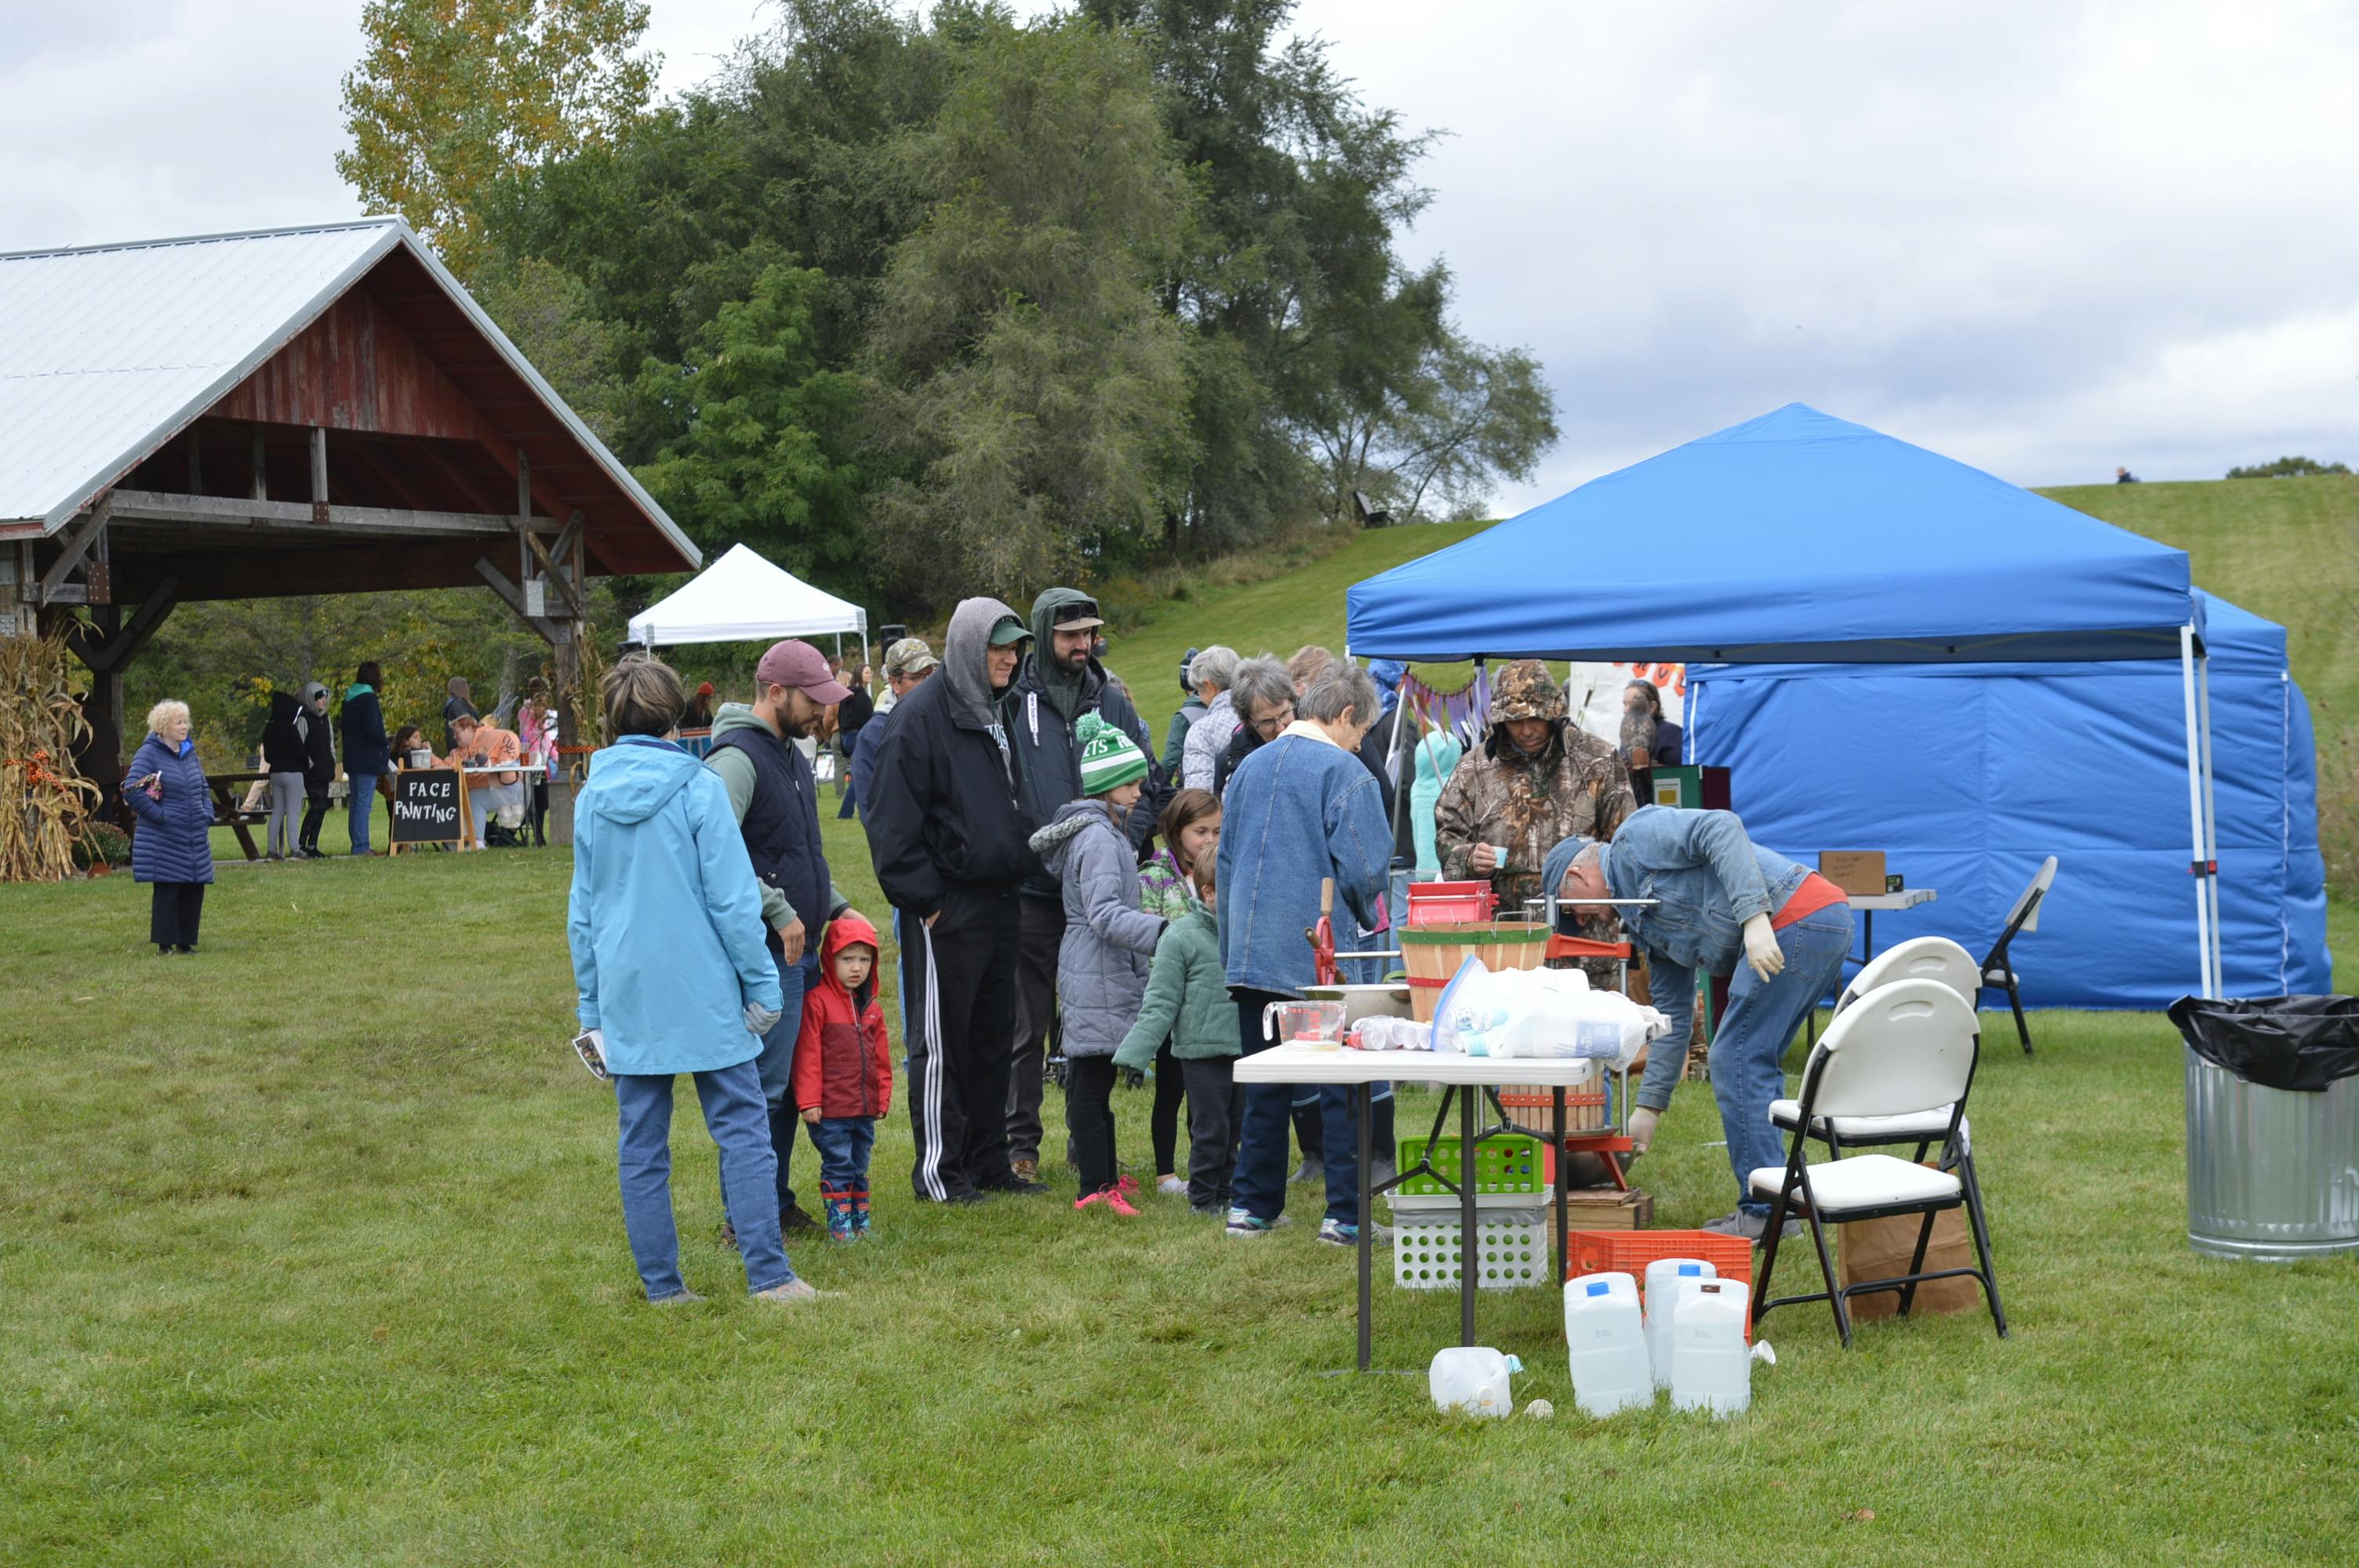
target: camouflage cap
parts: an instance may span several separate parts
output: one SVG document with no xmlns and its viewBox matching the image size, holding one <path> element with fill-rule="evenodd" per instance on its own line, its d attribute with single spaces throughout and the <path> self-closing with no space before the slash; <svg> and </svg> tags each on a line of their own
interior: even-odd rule
<svg viewBox="0 0 2359 1568">
<path fill-rule="evenodd" d="M 1563 693 L 1540 660 L 1525 658 L 1505 665 L 1493 684 L 1491 719 L 1494 723 L 1537 719 L 1553 720 L 1564 719 L 1566 711 Z"/>
<path fill-rule="evenodd" d="M 935 667 L 940 663 L 924 640 L 912 636 L 897 640 L 886 651 L 884 662 L 885 672 L 888 677 L 907 678 Z"/>
</svg>

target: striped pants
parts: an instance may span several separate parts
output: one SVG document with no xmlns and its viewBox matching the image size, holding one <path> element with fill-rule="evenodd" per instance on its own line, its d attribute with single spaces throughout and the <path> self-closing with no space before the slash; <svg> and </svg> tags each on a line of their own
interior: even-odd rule
<svg viewBox="0 0 2359 1568">
<path fill-rule="evenodd" d="M 930 928 L 910 912 L 900 915 L 908 1077 L 906 1095 L 916 1148 L 912 1186 L 920 1200 L 947 1203 L 1006 1183 L 1010 1177 L 1006 1112 L 1019 942 L 1019 914 L 1016 892 L 952 888 Z"/>
</svg>

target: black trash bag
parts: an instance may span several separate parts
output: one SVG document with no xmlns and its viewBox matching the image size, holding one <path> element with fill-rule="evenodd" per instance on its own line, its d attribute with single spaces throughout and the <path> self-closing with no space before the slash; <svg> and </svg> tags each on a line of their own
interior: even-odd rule
<svg viewBox="0 0 2359 1568">
<path fill-rule="evenodd" d="M 2359 1075 L 2359 998 L 2330 995 L 2210 1000 L 2183 996 L 2167 1011 L 2190 1047 L 2206 1060 L 2248 1082 L 2288 1091 L 2322 1092 L 2342 1078 Z"/>
</svg>

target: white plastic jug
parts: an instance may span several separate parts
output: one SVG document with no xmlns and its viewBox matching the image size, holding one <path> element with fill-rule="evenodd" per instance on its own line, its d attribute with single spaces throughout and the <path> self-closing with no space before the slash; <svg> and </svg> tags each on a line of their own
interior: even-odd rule
<svg viewBox="0 0 2359 1568">
<path fill-rule="evenodd" d="M 1709 1261 L 1689 1258 L 1667 1258 L 1650 1261 L 1645 1270 L 1645 1330 L 1654 1387 L 1659 1390 L 1670 1387 L 1673 1310 L 1676 1305 L 1680 1278 L 1716 1278 L 1716 1266 Z"/>
<path fill-rule="evenodd" d="M 1734 1279 L 1680 1279 L 1673 1312 L 1671 1394 L 1674 1410 L 1709 1410 L 1716 1416 L 1740 1413 L 1749 1407 L 1750 1360 L 1745 1336 L 1749 1301 L 1749 1284 Z"/>
<path fill-rule="evenodd" d="M 1510 1375 L 1523 1370 L 1520 1361 L 1489 1347 L 1448 1347 L 1437 1353 L 1430 1367 L 1430 1390 L 1436 1405 L 1443 1411 L 1459 1411 L 1476 1415 L 1505 1417 L 1513 1414 L 1514 1403 L 1510 1388 Z"/>
<path fill-rule="evenodd" d="M 1604 1419 L 1629 1408 L 1642 1408 L 1651 1404 L 1654 1395 L 1636 1280 L 1625 1271 L 1582 1275 L 1564 1285 L 1564 1315 L 1576 1405 L 1585 1414 Z"/>
</svg>

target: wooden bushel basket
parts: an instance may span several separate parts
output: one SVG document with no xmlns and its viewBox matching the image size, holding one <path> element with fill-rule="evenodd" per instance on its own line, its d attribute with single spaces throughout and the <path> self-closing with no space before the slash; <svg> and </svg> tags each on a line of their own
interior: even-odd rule
<svg viewBox="0 0 2359 1568">
<path fill-rule="evenodd" d="M 1490 970 L 1537 969 L 1542 966 L 1549 933 L 1544 925 L 1523 923 L 1461 923 L 1407 927 L 1399 932 L 1414 1019 L 1430 1023 L 1441 991 L 1467 957 L 1477 957 Z"/>
</svg>

